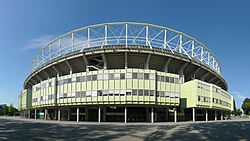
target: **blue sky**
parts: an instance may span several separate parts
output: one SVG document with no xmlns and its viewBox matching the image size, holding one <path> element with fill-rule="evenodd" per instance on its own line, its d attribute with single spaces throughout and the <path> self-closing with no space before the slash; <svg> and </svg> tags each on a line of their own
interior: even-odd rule
<svg viewBox="0 0 250 141">
<path fill-rule="evenodd" d="M 24 1 L 2 0 L 0 3 L 0 80 L 0 103 L 12 103 L 17 107 L 17 98 L 18 94 L 23 88 L 23 83 L 29 73 L 29 69 L 32 59 L 44 44 L 57 36 L 78 28 L 99 23 L 119 21 L 130 21 L 150 23 L 169 27 L 185 33 L 195 38 L 204 44 L 219 58 L 222 68 L 222 74 L 228 83 L 229 87 L 229 91 L 234 97 L 236 101 L 237 107 L 240 107 L 244 98 L 250 96 L 249 92 L 250 88 L 249 82 L 250 78 L 249 72 L 250 66 L 249 60 L 250 45 L 249 47 L 250 35 L 250 7 L 250 1 L 212 0 L 208 1 L 192 0 L 188 1 L 184 0 L 180 1 L 154 0 L 149 1 L 145 0 L 126 0 L 122 1 L 114 0 L 67 0 L 46 0 L 34 1 L 28 0 Z"/>
</svg>

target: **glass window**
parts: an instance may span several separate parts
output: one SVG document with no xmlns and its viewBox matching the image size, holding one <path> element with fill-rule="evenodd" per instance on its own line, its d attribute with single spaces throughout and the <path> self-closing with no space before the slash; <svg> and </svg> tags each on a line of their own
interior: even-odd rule
<svg viewBox="0 0 250 141">
<path fill-rule="evenodd" d="M 133 79 L 137 79 L 137 73 L 132 73 L 132 77 Z"/>
<path fill-rule="evenodd" d="M 161 91 L 160 94 L 161 97 L 164 97 L 165 93 L 164 91 Z"/>
<path fill-rule="evenodd" d="M 151 80 L 155 80 L 155 74 L 149 74 L 149 79 Z"/>
<path fill-rule="evenodd" d="M 114 79 L 116 80 L 120 80 L 120 74 L 114 74 Z"/>
<path fill-rule="evenodd" d="M 168 76 L 166 76 L 165 82 L 170 82 L 170 80 Z"/>
<path fill-rule="evenodd" d="M 97 79 L 97 75 L 92 75 L 92 81 L 96 81 Z"/>
<path fill-rule="evenodd" d="M 92 96 L 97 96 L 97 91 L 92 91 Z"/>
<path fill-rule="evenodd" d="M 149 78 L 149 74 L 148 73 L 144 73 L 144 79 L 148 80 Z"/>
<path fill-rule="evenodd" d="M 86 82 L 86 76 L 81 76 L 80 79 L 81 82 Z"/>
<path fill-rule="evenodd" d="M 139 96 L 143 96 L 143 90 L 138 90 L 138 94 Z"/>
<path fill-rule="evenodd" d="M 126 95 L 132 95 L 132 90 L 127 90 L 126 93 Z"/>
<path fill-rule="evenodd" d="M 81 97 L 81 92 L 76 92 L 76 96 L 74 97 L 79 98 Z"/>
<path fill-rule="evenodd" d="M 174 78 L 172 77 L 170 77 L 170 83 L 174 83 Z"/>
<path fill-rule="evenodd" d="M 102 93 L 103 91 L 103 96 L 107 96 L 109 92 L 108 90 L 103 90 Z"/>
<path fill-rule="evenodd" d="M 108 74 L 104 74 L 103 76 L 103 80 L 108 80 L 109 79 L 109 75 Z"/>
<path fill-rule="evenodd" d="M 91 75 L 89 75 L 86 77 L 86 81 L 91 81 Z"/>
<path fill-rule="evenodd" d="M 72 83 L 76 82 L 76 78 L 74 77 L 73 76 L 72 80 L 71 84 Z"/>
<path fill-rule="evenodd" d="M 149 94 L 149 90 L 144 90 L 144 96 L 148 96 Z"/>
<path fill-rule="evenodd" d="M 175 84 L 179 84 L 179 79 L 177 78 L 175 78 Z"/>
<path fill-rule="evenodd" d="M 70 78 L 68 78 L 68 83 L 72 83 L 72 79 Z"/>
<path fill-rule="evenodd" d="M 165 82 L 165 76 L 161 76 L 161 80 L 159 81 L 164 82 Z"/>
<path fill-rule="evenodd" d="M 76 77 L 76 81 L 77 83 L 80 82 L 80 77 Z"/>
<path fill-rule="evenodd" d="M 114 90 L 109 90 L 109 96 L 113 96 L 114 94 Z"/>
<path fill-rule="evenodd" d="M 150 90 L 150 96 L 154 96 L 155 91 L 154 90 Z"/>
<path fill-rule="evenodd" d="M 137 90 L 132 90 L 132 95 L 137 95 Z"/>
<path fill-rule="evenodd" d="M 125 79 L 125 73 L 121 73 L 120 75 L 120 79 Z"/>
<path fill-rule="evenodd" d="M 165 92 L 165 97 L 170 97 L 170 93 L 169 92 Z"/>
<path fill-rule="evenodd" d="M 81 91 L 81 97 L 86 97 L 86 91 Z"/>
<path fill-rule="evenodd" d="M 98 74 L 97 76 L 97 80 L 103 80 L 103 75 L 102 74 Z"/>
<path fill-rule="evenodd" d="M 109 78 L 107 79 L 111 80 L 114 80 L 114 74 L 109 74 Z"/>
<path fill-rule="evenodd" d="M 132 73 L 126 73 L 126 78 L 132 78 Z"/>
<path fill-rule="evenodd" d="M 198 96 L 198 101 L 200 101 L 200 96 Z"/>
<path fill-rule="evenodd" d="M 49 81 L 48 87 L 51 87 L 52 85 L 51 81 L 50 83 Z"/>
<path fill-rule="evenodd" d="M 91 91 L 87 91 L 86 94 L 87 97 L 91 96 Z"/>
<path fill-rule="evenodd" d="M 138 73 L 137 76 L 138 79 L 143 79 L 143 73 Z"/>
<path fill-rule="evenodd" d="M 120 94 L 121 94 L 125 95 L 126 91 L 127 90 L 120 90 Z"/>
</svg>

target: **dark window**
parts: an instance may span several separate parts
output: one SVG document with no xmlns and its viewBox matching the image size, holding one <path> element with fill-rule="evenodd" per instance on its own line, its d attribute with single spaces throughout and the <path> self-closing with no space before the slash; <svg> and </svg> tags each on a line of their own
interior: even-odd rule
<svg viewBox="0 0 250 141">
<path fill-rule="evenodd" d="M 137 90 L 132 90 L 132 95 L 137 95 Z"/>
<path fill-rule="evenodd" d="M 81 76 L 80 79 L 81 82 L 86 82 L 86 76 Z"/>
<path fill-rule="evenodd" d="M 172 77 L 170 77 L 170 83 L 174 83 L 174 78 Z"/>
<path fill-rule="evenodd" d="M 148 96 L 149 94 L 149 90 L 144 90 L 144 96 Z"/>
<path fill-rule="evenodd" d="M 144 79 L 149 79 L 149 74 L 147 73 L 144 74 Z"/>
<path fill-rule="evenodd" d="M 155 91 L 154 90 L 150 90 L 150 96 L 154 96 Z"/>
<path fill-rule="evenodd" d="M 68 80 L 68 83 L 71 83 L 72 81 L 72 79 L 70 77 Z"/>
<path fill-rule="evenodd" d="M 92 81 L 96 81 L 97 79 L 97 75 L 92 75 Z"/>
<path fill-rule="evenodd" d="M 76 77 L 76 82 L 80 82 L 80 77 Z"/>
<path fill-rule="evenodd" d="M 138 90 L 138 94 L 139 96 L 143 96 L 143 90 Z"/>
<path fill-rule="evenodd" d="M 114 74 L 109 74 L 109 80 L 114 80 Z"/>
<path fill-rule="evenodd" d="M 164 82 L 165 82 L 165 76 L 161 76 L 161 80 L 159 81 Z"/>
<path fill-rule="evenodd" d="M 98 90 L 97 93 L 98 96 L 102 96 L 102 91 L 100 90 Z"/>
<path fill-rule="evenodd" d="M 120 75 L 120 79 L 125 79 L 125 73 L 121 73 Z"/>
<path fill-rule="evenodd" d="M 137 79 L 137 73 L 132 73 L 132 77 L 133 79 Z"/>
<path fill-rule="evenodd" d="M 86 81 L 91 81 L 91 75 L 87 75 L 89 76 L 86 76 Z"/>
<path fill-rule="evenodd" d="M 126 95 L 131 95 L 133 93 L 129 92 L 126 92 Z"/>
<path fill-rule="evenodd" d="M 170 82 L 169 78 L 170 77 L 166 76 L 165 82 Z"/>
</svg>

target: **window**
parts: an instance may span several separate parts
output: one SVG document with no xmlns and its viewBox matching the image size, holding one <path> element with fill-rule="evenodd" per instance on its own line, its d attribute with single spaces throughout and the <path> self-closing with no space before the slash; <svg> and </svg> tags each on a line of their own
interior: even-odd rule
<svg viewBox="0 0 250 141">
<path fill-rule="evenodd" d="M 137 73 L 132 73 L 132 77 L 133 79 L 137 79 Z"/>
<path fill-rule="evenodd" d="M 114 94 L 116 95 L 114 96 L 119 96 L 120 90 L 115 90 Z"/>
<path fill-rule="evenodd" d="M 124 96 L 126 92 L 126 90 L 120 90 L 120 96 Z"/>
<path fill-rule="evenodd" d="M 87 91 L 86 93 L 86 97 L 90 97 L 91 95 L 91 91 Z"/>
<path fill-rule="evenodd" d="M 108 74 L 104 74 L 103 76 L 103 80 L 108 80 L 109 79 L 109 75 Z"/>
<path fill-rule="evenodd" d="M 96 81 L 97 79 L 97 75 L 92 75 L 92 81 Z"/>
<path fill-rule="evenodd" d="M 76 92 L 76 96 L 74 97 L 79 98 L 81 97 L 81 92 Z"/>
<path fill-rule="evenodd" d="M 97 96 L 97 91 L 92 91 L 92 96 Z"/>
<path fill-rule="evenodd" d="M 126 76 L 126 78 L 132 78 L 132 73 L 127 73 Z"/>
<path fill-rule="evenodd" d="M 137 95 L 137 90 L 132 90 L 132 95 Z"/>
<path fill-rule="evenodd" d="M 149 94 L 149 90 L 144 90 L 144 96 L 148 96 Z"/>
<path fill-rule="evenodd" d="M 198 96 L 198 101 L 200 101 L 200 96 Z"/>
<path fill-rule="evenodd" d="M 114 94 L 114 90 L 109 90 L 109 96 L 113 96 Z"/>
<path fill-rule="evenodd" d="M 74 77 L 73 76 L 72 80 L 71 84 L 72 83 L 76 82 L 76 78 Z"/>
<path fill-rule="evenodd" d="M 164 97 L 164 92 L 162 90 L 160 93 L 161 98 L 162 97 Z"/>
<path fill-rule="evenodd" d="M 170 93 L 169 92 L 165 92 L 165 97 L 170 97 Z"/>
<path fill-rule="evenodd" d="M 143 79 L 143 73 L 138 73 L 137 76 L 138 79 Z"/>
<path fill-rule="evenodd" d="M 97 80 L 103 80 L 103 75 L 102 74 L 98 74 L 97 76 Z"/>
<path fill-rule="evenodd" d="M 165 76 L 161 76 L 160 79 L 161 82 L 165 82 Z"/>
<path fill-rule="evenodd" d="M 81 82 L 86 82 L 86 76 L 81 76 L 80 79 Z"/>
<path fill-rule="evenodd" d="M 72 83 L 72 79 L 70 77 L 68 80 L 68 83 Z"/>
<path fill-rule="evenodd" d="M 81 91 L 81 97 L 86 97 L 86 91 Z"/>
<path fill-rule="evenodd" d="M 132 90 L 127 90 L 126 93 L 126 95 L 132 95 Z"/>
<path fill-rule="evenodd" d="M 77 83 L 80 82 L 80 77 L 76 77 L 76 81 Z"/>
<path fill-rule="evenodd" d="M 168 76 L 166 76 L 165 82 L 170 82 L 170 80 Z"/>
<path fill-rule="evenodd" d="M 125 73 L 121 73 L 120 75 L 120 79 L 125 79 Z"/>
<path fill-rule="evenodd" d="M 155 91 L 154 90 L 150 90 L 150 96 L 154 96 Z"/>
<path fill-rule="evenodd" d="M 172 77 L 170 77 L 170 83 L 174 83 L 174 78 Z"/>
<path fill-rule="evenodd" d="M 91 75 L 89 75 L 86 77 L 86 81 L 91 81 Z"/>
<path fill-rule="evenodd" d="M 149 79 L 151 80 L 155 80 L 155 74 L 149 74 Z"/>
<path fill-rule="evenodd" d="M 108 90 L 103 90 L 102 93 L 103 91 L 103 96 L 107 96 L 109 92 Z"/>
<path fill-rule="evenodd" d="M 149 79 L 149 74 L 147 73 L 144 74 L 144 79 L 147 80 Z"/>
<path fill-rule="evenodd" d="M 120 78 L 120 74 L 114 74 L 114 78 L 115 80 L 119 80 Z"/>
<path fill-rule="evenodd" d="M 114 79 L 114 74 L 109 74 L 109 78 L 107 79 L 112 80 Z"/>
<path fill-rule="evenodd" d="M 143 96 L 143 90 L 138 90 L 138 94 L 139 96 Z"/>
<path fill-rule="evenodd" d="M 102 96 L 102 91 L 100 90 L 97 91 L 97 96 Z"/>
<path fill-rule="evenodd" d="M 177 78 L 175 78 L 175 84 L 179 84 L 179 79 Z"/>
<path fill-rule="evenodd" d="M 48 87 L 51 87 L 52 85 L 51 81 L 50 83 L 49 81 Z"/>
</svg>

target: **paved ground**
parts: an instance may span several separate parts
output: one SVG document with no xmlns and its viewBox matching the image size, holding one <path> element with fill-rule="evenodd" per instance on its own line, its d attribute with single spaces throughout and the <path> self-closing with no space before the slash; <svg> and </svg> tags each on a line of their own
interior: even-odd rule
<svg viewBox="0 0 250 141">
<path fill-rule="evenodd" d="M 134 140 L 138 141 L 143 140 L 147 141 L 154 140 L 181 140 L 185 141 L 202 140 L 218 140 L 223 141 L 238 140 L 245 141 L 250 140 L 250 119 L 240 120 L 234 120 L 211 122 L 198 122 L 194 123 L 190 122 L 170 123 L 158 123 L 154 124 L 146 123 L 130 123 L 126 124 L 122 123 L 83 123 L 78 124 L 75 122 L 63 122 L 51 121 L 35 120 L 31 120 L 16 118 L 4 117 L 0 117 L 0 140 L 13 140 L 17 141 L 22 140 L 79 140 L 93 140 L 91 141 L 100 140 L 119 140 L 124 141 L 128 140 L 132 141 Z"/>
</svg>

